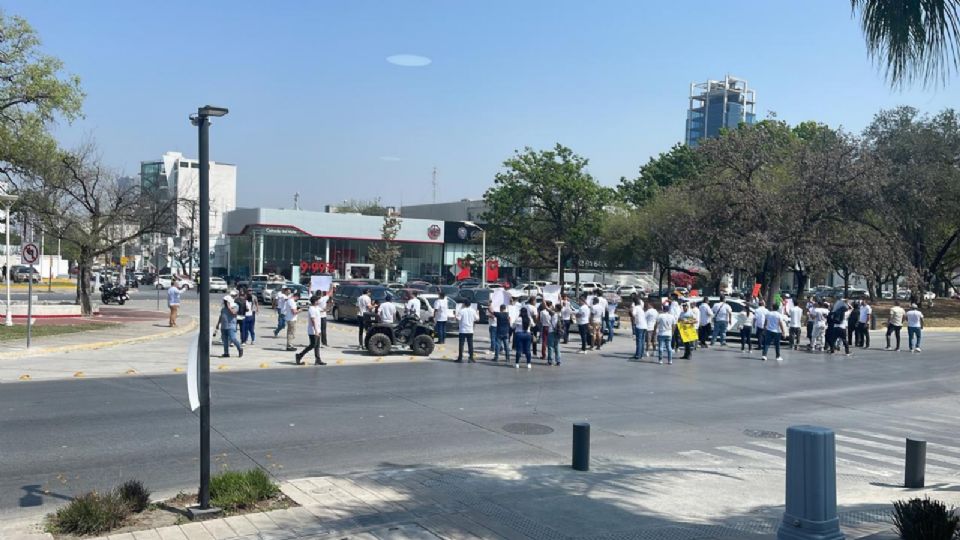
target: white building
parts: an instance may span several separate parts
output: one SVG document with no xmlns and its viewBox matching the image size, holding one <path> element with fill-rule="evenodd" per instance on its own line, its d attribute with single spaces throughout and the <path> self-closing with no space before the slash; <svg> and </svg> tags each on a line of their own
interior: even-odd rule
<svg viewBox="0 0 960 540">
<path fill-rule="evenodd" d="M 141 162 L 140 186 L 143 193 L 165 203 L 176 197 L 177 203 L 171 206 L 171 211 L 165 229 L 158 240 L 157 258 L 164 259 L 157 262 L 157 266 L 174 266 L 175 253 L 189 250 L 192 237 L 194 253 L 199 250 L 199 237 L 195 234 L 199 224 L 199 160 L 184 157 L 181 152 L 165 152 L 160 160 Z M 223 236 L 223 224 L 225 215 L 236 208 L 237 165 L 210 161 L 210 202 L 209 231 L 211 253 L 220 244 L 226 243 Z M 212 260 L 212 266 L 225 266 L 225 261 Z M 194 258 L 194 270 L 199 266 L 198 253 Z"/>
</svg>

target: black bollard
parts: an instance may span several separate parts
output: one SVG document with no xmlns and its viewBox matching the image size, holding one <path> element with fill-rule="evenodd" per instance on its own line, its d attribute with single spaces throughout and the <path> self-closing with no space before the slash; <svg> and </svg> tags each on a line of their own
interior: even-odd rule
<svg viewBox="0 0 960 540">
<path fill-rule="evenodd" d="M 579 471 L 589 471 L 590 438 L 590 427 L 589 423 L 575 423 L 573 426 L 573 435 L 572 468 Z"/>
<path fill-rule="evenodd" d="M 906 447 L 905 480 L 904 484 L 906 488 L 923 488 L 925 483 L 926 441 L 917 440 L 906 438 Z"/>
</svg>

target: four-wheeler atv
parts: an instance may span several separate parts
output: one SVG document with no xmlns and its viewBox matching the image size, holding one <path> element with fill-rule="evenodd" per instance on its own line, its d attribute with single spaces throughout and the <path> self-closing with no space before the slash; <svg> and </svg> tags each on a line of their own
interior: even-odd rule
<svg viewBox="0 0 960 540">
<path fill-rule="evenodd" d="M 394 324 L 384 323 L 376 323 L 368 326 L 365 342 L 368 353 L 372 355 L 379 356 L 388 354 L 394 346 L 408 346 L 414 355 L 427 356 L 434 351 L 434 332 L 431 326 L 422 323 L 414 316 L 403 316 L 399 322 Z"/>
</svg>

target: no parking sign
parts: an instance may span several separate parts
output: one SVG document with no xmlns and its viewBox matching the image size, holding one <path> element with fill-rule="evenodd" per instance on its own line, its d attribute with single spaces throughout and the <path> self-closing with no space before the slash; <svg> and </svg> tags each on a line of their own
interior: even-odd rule
<svg viewBox="0 0 960 540">
<path fill-rule="evenodd" d="M 34 243 L 31 242 L 22 244 L 21 249 L 21 260 L 22 264 L 33 265 L 40 259 L 40 248 Z"/>
</svg>

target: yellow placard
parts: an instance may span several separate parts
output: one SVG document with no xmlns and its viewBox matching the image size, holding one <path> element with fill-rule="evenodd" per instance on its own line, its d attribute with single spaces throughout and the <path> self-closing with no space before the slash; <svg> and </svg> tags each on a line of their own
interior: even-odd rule
<svg viewBox="0 0 960 540">
<path fill-rule="evenodd" d="M 697 329 L 696 324 L 683 322 L 679 322 L 678 325 L 679 334 L 682 342 L 686 343 L 698 340 L 698 333 Z"/>
</svg>

